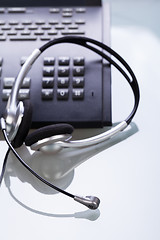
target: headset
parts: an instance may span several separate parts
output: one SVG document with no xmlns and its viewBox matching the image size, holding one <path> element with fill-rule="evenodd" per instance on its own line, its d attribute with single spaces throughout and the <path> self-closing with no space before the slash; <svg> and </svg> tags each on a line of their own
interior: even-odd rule
<svg viewBox="0 0 160 240">
<path fill-rule="evenodd" d="M 1 119 L 1 128 L 5 139 L 9 147 L 9 150 L 7 151 L 3 166 L 3 174 L 5 168 L 8 155 L 10 150 L 11 150 L 18 159 L 34 176 L 52 188 L 72 198 L 76 201 L 86 206 L 91 209 L 97 209 L 100 203 L 99 198 L 94 196 L 87 196 L 83 197 L 71 194 L 57 187 L 43 178 L 27 165 L 23 159 L 19 155 L 15 149 L 19 147 L 24 143 L 28 146 L 30 146 L 32 150 L 56 151 L 65 148 L 82 148 L 98 144 L 107 140 L 125 129 L 131 122 L 137 110 L 139 104 L 140 94 L 138 83 L 134 73 L 130 67 L 122 57 L 112 49 L 106 45 L 96 40 L 86 37 L 68 36 L 49 41 L 41 47 L 34 50 L 22 67 L 16 79 L 10 96 L 7 103 L 6 109 Z M 84 139 L 76 140 L 71 140 L 71 135 L 74 129 L 70 124 L 58 124 L 46 126 L 36 130 L 28 135 L 30 129 L 32 120 L 32 110 L 30 100 L 20 101 L 18 99 L 18 93 L 24 79 L 27 74 L 36 60 L 45 50 L 54 45 L 64 43 L 69 43 L 79 45 L 88 49 L 96 53 L 106 60 L 118 70 L 128 82 L 132 90 L 134 97 L 134 105 L 132 111 L 126 119 L 110 129 L 102 133 L 95 136 Z"/>
</svg>

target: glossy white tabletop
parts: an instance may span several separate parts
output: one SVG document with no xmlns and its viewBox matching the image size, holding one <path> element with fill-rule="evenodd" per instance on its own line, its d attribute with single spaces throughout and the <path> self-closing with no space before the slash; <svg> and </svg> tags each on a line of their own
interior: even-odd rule
<svg viewBox="0 0 160 240">
<path fill-rule="evenodd" d="M 133 1 L 111 0 L 111 47 L 121 54 L 134 70 L 140 86 L 141 98 L 139 109 L 131 125 L 126 131 L 98 146 L 80 150 L 65 150 L 53 156 L 35 152 L 31 157 L 31 152 L 25 147 L 20 148 L 18 152 L 35 170 L 51 181 L 62 176 L 68 171 L 70 172 L 54 183 L 72 193 L 83 195 L 97 195 L 101 201 L 98 211 L 92 211 L 61 194 L 57 194 L 34 178 L 14 157 L 10 154 L 6 173 L 0 189 L 0 238 L 5 240 L 52 239 L 65 240 L 74 239 L 78 240 L 82 239 L 127 240 L 160 240 L 160 141 L 159 137 L 160 131 L 159 121 L 160 117 L 160 60 L 159 56 L 160 50 L 160 1 L 156 0 Z M 128 86 L 118 72 L 114 68 L 112 72 L 113 106 L 113 121 L 118 122 L 126 117 L 131 108 L 132 95 Z M 104 131 L 104 129 L 87 129 L 82 131 L 76 130 L 74 134 L 75 138 L 79 138 Z M 2 139 L 1 134 L 0 149 L 0 167 L 7 148 L 6 144 Z M 75 171 L 71 169 L 79 164 Z"/>
</svg>

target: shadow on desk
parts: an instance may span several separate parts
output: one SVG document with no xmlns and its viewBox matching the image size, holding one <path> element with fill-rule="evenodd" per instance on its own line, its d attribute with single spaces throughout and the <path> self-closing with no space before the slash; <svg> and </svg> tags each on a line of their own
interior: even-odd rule
<svg viewBox="0 0 160 240">
<path fill-rule="evenodd" d="M 99 153 L 128 138 L 139 131 L 137 127 L 134 123 L 131 123 L 129 127 L 124 131 L 118 134 L 107 141 L 96 145 L 84 148 L 76 149 L 64 149 L 59 152 L 52 154 L 48 154 L 41 152 L 35 152 L 31 154 L 27 147 L 23 146 L 17 150 L 19 154 L 31 168 L 35 171 L 41 176 L 51 182 L 55 185 L 60 188 L 65 189 L 70 185 L 74 177 L 74 169 L 87 160 Z M 27 182 L 33 186 L 36 190 L 44 194 L 56 194 L 57 192 L 44 184 L 37 179 L 28 171 L 21 164 L 11 153 L 8 160 L 7 169 L 4 179 L 6 187 L 8 188 L 10 194 L 15 201 L 26 209 L 38 214 L 51 217 L 70 217 L 83 218 L 94 221 L 98 218 L 100 214 L 99 210 L 94 211 L 90 210 L 84 211 L 80 213 L 68 214 L 54 214 L 46 213 L 39 211 L 33 209 L 25 205 L 17 199 L 12 192 L 10 187 L 11 183 L 10 181 L 10 177 L 17 177 L 22 182 Z M 77 130 L 73 138 L 77 136 L 80 139 L 88 137 L 98 134 L 103 131 L 103 132 L 107 129 L 92 129 L 91 132 L 84 130 Z"/>
</svg>

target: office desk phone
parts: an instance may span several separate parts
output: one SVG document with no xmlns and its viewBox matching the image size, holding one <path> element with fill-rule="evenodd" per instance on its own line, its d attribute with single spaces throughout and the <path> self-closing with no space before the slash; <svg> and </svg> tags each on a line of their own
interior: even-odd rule
<svg viewBox="0 0 160 240">
<path fill-rule="evenodd" d="M 39 58 L 25 78 L 19 92 L 19 100 L 30 99 L 33 107 L 33 127 L 39 127 L 47 124 L 65 122 L 73 124 L 76 127 L 101 127 L 107 125 L 111 125 L 111 72 L 110 65 L 104 62 L 101 58 L 91 51 L 75 45 L 69 44 L 60 44 L 49 49 Z M 26 0 L 1 0 L 0 7 L 0 114 L 3 114 L 12 87 L 20 69 L 27 58 L 35 48 L 40 47 L 46 42 L 52 39 L 70 35 L 79 36 L 87 36 L 109 44 L 109 7 L 104 7 L 100 0 L 76 1 L 68 0 L 66 6 L 66 1 L 62 0 L 58 1 L 44 0 L 46 1 Z"/>
</svg>

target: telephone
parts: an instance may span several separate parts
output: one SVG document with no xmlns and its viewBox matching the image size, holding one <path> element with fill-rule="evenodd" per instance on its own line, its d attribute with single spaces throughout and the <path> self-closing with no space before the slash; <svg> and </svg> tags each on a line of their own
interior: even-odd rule
<svg viewBox="0 0 160 240">
<path fill-rule="evenodd" d="M 76 127 L 99 127 L 111 125 L 111 70 L 110 65 L 94 53 L 80 46 L 76 46 L 66 43 L 49 49 L 38 59 L 29 73 L 25 78 L 19 93 L 19 100 L 31 99 L 33 111 L 32 126 L 36 128 L 42 126 L 54 123 L 69 123 Z M 83 36 L 90 37 L 109 45 L 109 8 L 108 4 L 102 4 L 101 0 L 67 0 L 67 6 L 65 0 L 56 1 L 52 0 L 39 1 L 33 0 L 1 0 L 0 7 L 0 114 L 3 113 L 9 96 L 17 75 L 22 65 L 33 50 L 48 41 L 63 36 Z"/>
</svg>

